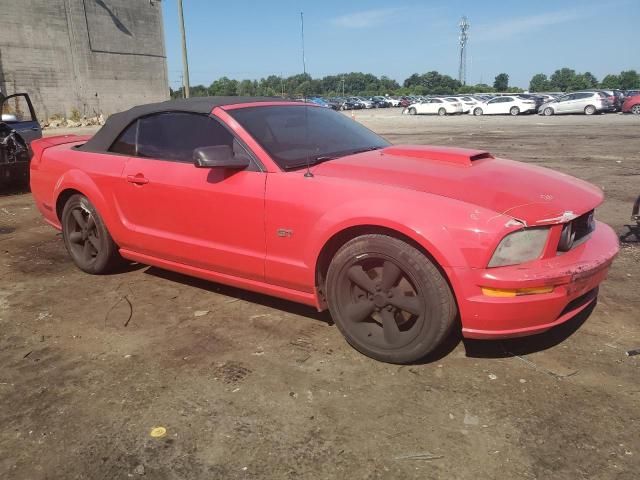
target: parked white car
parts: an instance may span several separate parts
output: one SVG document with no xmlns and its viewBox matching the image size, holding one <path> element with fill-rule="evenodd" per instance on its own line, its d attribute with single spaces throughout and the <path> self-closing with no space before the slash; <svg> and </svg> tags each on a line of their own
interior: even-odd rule
<svg viewBox="0 0 640 480">
<path fill-rule="evenodd" d="M 456 101 L 451 101 L 445 98 L 431 98 L 418 103 L 411 104 L 402 112 L 410 115 L 423 114 L 436 114 L 442 116 L 449 114 L 459 114 L 463 112 L 462 102 Z"/>
<path fill-rule="evenodd" d="M 470 111 L 477 116 L 485 114 L 509 114 L 514 116 L 522 113 L 535 112 L 536 106 L 534 101 L 511 96 L 498 96 L 485 102 L 481 102 Z"/>
<path fill-rule="evenodd" d="M 556 114 L 583 113 L 587 115 L 591 115 L 595 113 L 603 112 L 611 109 L 611 105 L 607 100 L 606 94 L 601 92 L 574 92 L 545 103 L 538 108 L 538 113 L 548 116 Z"/>
<path fill-rule="evenodd" d="M 384 98 L 392 107 L 396 107 L 400 106 L 400 100 L 396 98 L 390 97 L 384 97 Z"/>
<path fill-rule="evenodd" d="M 445 99 L 452 101 L 461 103 L 463 108 L 463 113 L 467 113 L 471 111 L 479 102 L 476 100 L 468 96 L 464 96 L 460 97 L 448 97 Z"/>
</svg>

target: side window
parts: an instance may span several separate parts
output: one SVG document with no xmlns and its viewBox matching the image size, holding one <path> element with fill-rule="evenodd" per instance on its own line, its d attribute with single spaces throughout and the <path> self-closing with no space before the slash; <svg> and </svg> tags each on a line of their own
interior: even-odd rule
<svg viewBox="0 0 640 480">
<path fill-rule="evenodd" d="M 496 98 L 494 99 L 493 99 L 488 102 L 489 104 L 498 103 L 500 100 L 500 98 Z"/>
<path fill-rule="evenodd" d="M 578 99 L 583 99 L 590 98 L 594 95 L 591 93 L 577 93 L 579 94 L 575 94 L 575 98 Z"/>
<path fill-rule="evenodd" d="M 511 97 L 503 97 L 502 102 L 505 103 L 513 102 L 515 100 Z"/>
<path fill-rule="evenodd" d="M 136 156 L 136 141 L 138 121 L 136 121 L 125 129 L 116 140 L 110 148 L 109 151 L 115 153 L 131 156 Z"/>
<path fill-rule="evenodd" d="M 442 103 L 442 101 L 438 99 L 433 99 L 432 98 L 431 103 Z"/>
<path fill-rule="evenodd" d="M 27 97 L 23 94 L 17 94 L 8 97 L 4 100 L 1 106 L 0 120 L 6 122 L 30 122 L 36 120 L 32 117 L 31 108 L 27 100 Z"/>
<path fill-rule="evenodd" d="M 170 160 L 182 162 L 192 162 L 193 152 L 196 148 L 207 146 L 224 145 L 234 148 L 234 137 L 217 121 L 205 115 L 186 113 L 163 113 L 139 119 L 138 134 L 138 144 L 137 155 L 143 157 Z"/>
</svg>

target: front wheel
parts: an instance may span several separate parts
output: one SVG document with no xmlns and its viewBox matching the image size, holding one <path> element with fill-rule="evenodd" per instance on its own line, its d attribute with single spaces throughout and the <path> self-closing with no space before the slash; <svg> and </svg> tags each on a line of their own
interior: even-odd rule
<svg viewBox="0 0 640 480">
<path fill-rule="evenodd" d="M 479 116 L 483 115 L 483 111 L 482 108 L 475 108 L 473 112 L 474 116 Z"/>
<path fill-rule="evenodd" d="M 515 107 L 511 107 L 510 111 L 510 115 L 515 116 L 519 115 L 520 111 L 520 109 L 518 107 L 514 106 Z"/>
<path fill-rule="evenodd" d="M 592 115 L 597 112 L 595 106 L 591 105 L 589 105 L 585 107 L 584 112 L 587 115 Z"/>
<path fill-rule="evenodd" d="M 370 234 L 353 239 L 341 247 L 334 257 L 329 267 L 326 284 L 327 298 L 330 312 L 337 326 L 346 339 L 355 349 L 372 358 L 385 362 L 402 364 L 416 361 L 433 351 L 444 339 L 454 322 L 457 310 L 455 300 L 447 282 L 439 270 L 424 254 L 402 240 L 379 234 Z"/>
<path fill-rule="evenodd" d="M 438 111 L 438 115 L 441 116 L 445 116 L 447 112 L 446 111 L 444 108 L 440 108 Z"/>
<path fill-rule="evenodd" d="M 631 109 L 631 112 L 636 115 L 640 115 L 640 104 L 636 104 L 638 105 L 634 105 Z"/>
<path fill-rule="evenodd" d="M 417 113 L 416 109 L 412 107 L 411 109 L 410 107 L 408 111 L 409 115 L 416 115 Z"/>
<path fill-rule="evenodd" d="M 552 116 L 554 114 L 554 110 L 550 107 L 546 107 L 543 112 L 545 116 Z"/>
<path fill-rule="evenodd" d="M 77 194 L 70 197 L 64 207 L 61 220 L 64 244 L 74 263 L 83 271 L 93 274 L 103 274 L 113 269 L 121 260 L 117 247 L 98 213 L 95 208 L 84 195 Z"/>
</svg>

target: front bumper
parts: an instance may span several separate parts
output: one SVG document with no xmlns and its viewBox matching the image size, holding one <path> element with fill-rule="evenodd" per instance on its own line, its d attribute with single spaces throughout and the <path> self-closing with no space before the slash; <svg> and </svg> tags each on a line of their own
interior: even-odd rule
<svg viewBox="0 0 640 480">
<path fill-rule="evenodd" d="M 596 228 L 588 240 L 570 251 L 558 256 L 518 265 L 486 269 L 452 268 L 450 273 L 455 276 L 454 286 L 461 317 L 463 335 L 467 338 L 485 339 L 517 337 L 541 333 L 572 318 L 595 301 L 599 284 L 606 278 L 609 268 L 619 249 L 618 239 L 614 231 L 606 224 L 598 222 Z M 485 296 L 480 288 L 513 289 L 542 287 L 553 286 L 553 291 L 548 293 L 525 295 L 506 298 Z"/>
</svg>

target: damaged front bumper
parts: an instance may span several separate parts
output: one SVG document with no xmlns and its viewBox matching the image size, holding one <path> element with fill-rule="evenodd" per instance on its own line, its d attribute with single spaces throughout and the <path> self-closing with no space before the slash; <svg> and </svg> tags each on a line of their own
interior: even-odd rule
<svg viewBox="0 0 640 480">
<path fill-rule="evenodd" d="M 570 251 L 554 257 L 518 265 L 485 269 L 452 268 L 450 273 L 455 279 L 457 299 L 461 317 L 463 335 L 468 338 L 484 339 L 517 337 L 541 333 L 572 318 L 595 301 L 599 284 L 606 278 L 609 268 L 619 249 L 618 239 L 614 231 L 606 224 L 597 221 L 597 226 L 588 240 Z M 500 297 L 485 295 L 486 290 L 550 291 L 546 293 L 538 293 Z"/>
</svg>

